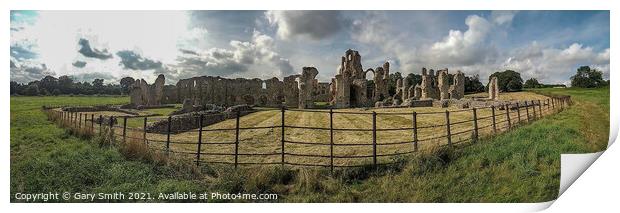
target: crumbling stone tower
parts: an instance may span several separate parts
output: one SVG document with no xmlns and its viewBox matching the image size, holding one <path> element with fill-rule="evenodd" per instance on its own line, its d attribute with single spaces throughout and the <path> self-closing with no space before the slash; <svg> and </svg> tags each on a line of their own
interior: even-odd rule
<svg viewBox="0 0 620 213">
<path fill-rule="evenodd" d="M 464 97 L 465 87 L 465 75 L 461 71 L 457 71 L 457 75 L 456 73 L 453 78 L 453 83 L 450 87 L 449 94 L 449 98 L 454 99 L 460 99 Z"/>
<path fill-rule="evenodd" d="M 165 82 L 165 78 L 164 75 L 160 74 L 152 85 L 149 85 L 144 79 L 136 80 L 132 86 L 131 84 L 130 95 L 130 102 L 134 107 L 143 106 L 154 106 L 161 105 L 163 95 L 163 91 Z"/>
<path fill-rule="evenodd" d="M 332 80 L 331 90 L 332 98 L 332 105 L 337 108 L 342 108 L 368 106 L 372 106 L 373 102 L 385 98 L 389 96 L 388 90 L 389 72 L 389 63 L 386 62 L 382 67 L 378 67 L 376 71 L 371 68 L 364 72 L 361 62 L 361 57 L 358 51 L 356 51 L 349 49 L 341 59 L 341 63 L 337 71 L 337 75 Z M 373 71 L 375 87 L 370 90 L 368 87 L 368 80 L 366 80 L 366 74 Z"/>
<path fill-rule="evenodd" d="M 303 67 L 301 76 L 299 78 L 299 103 L 298 108 L 302 109 L 314 107 L 314 102 L 313 95 L 314 91 L 318 86 L 318 80 L 314 78 L 318 75 L 318 70 L 314 67 Z"/>
</svg>

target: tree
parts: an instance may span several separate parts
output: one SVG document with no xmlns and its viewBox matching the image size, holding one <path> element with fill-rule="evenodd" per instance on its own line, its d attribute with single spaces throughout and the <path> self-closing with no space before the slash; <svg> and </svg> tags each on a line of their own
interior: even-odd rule
<svg viewBox="0 0 620 213">
<path fill-rule="evenodd" d="M 499 78 L 498 79 L 498 87 L 500 91 L 507 92 L 517 91 L 521 91 L 523 86 L 523 81 L 519 73 L 512 70 L 505 70 L 507 71 L 500 72 L 496 72 L 491 75 L 490 78 L 495 77 Z"/>
<path fill-rule="evenodd" d="M 135 83 L 135 80 L 131 77 L 125 77 L 120 80 L 120 84 L 122 92 L 122 93 L 127 94 L 129 93 L 129 88 L 130 90 L 131 85 Z"/>
<path fill-rule="evenodd" d="M 38 85 L 41 92 L 46 91 L 52 91 L 58 88 L 58 79 L 52 76 L 48 76 L 50 75 L 46 76 L 42 79 L 40 81 Z M 43 92 L 42 94 L 44 94 Z"/>
<path fill-rule="evenodd" d="M 525 88 L 541 88 L 542 86 L 538 81 L 538 80 L 534 78 L 531 78 L 526 81 L 525 82 L 523 86 Z"/>
<path fill-rule="evenodd" d="M 62 94 L 69 94 L 73 93 L 73 79 L 70 77 L 66 75 L 65 75 L 58 77 L 58 85 L 60 90 Z"/>
<path fill-rule="evenodd" d="M 104 80 L 102 79 L 94 79 L 92 83 L 92 86 L 99 91 L 99 90 L 103 88 L 104 84 L 103 85 Z"/>
<path fill-rule="evenodd" d="M 10 81 L 10 94 L 13 95 L 17 94 L 19 93 L 19 89 L 20 85 L 18 82 L 14 81 Z"/>
<path fill-rule="evenodd" d="M 423 77 L 419 74 L 409 73 L 406 78 L 405 80 L 408 81 L 409 85 L 416 86 L 414 85 L 421 84 L 422 78 Z"/>
<path fill-rule="evenodd" d="M 39 93 L 39 88 L 37 84 L 35 83 L 34 83 L 27 86 L 24 92 L 24 95 L 33 96 L 37 96 L 41 93 Z"/>
<path fill-rule="evenodd" d="M 480 82 L 478 73 L 472 76 L 467 76 L 466 75 L 464 84 L 466 93 L 473 93 L 484 92 L 484 85 Z"/>
<path fill-rule="evenodd" d="M 392 96 L 396 94 L 396 84 L 398 79 L 402 79 L 402 76 L 400 72 L 394 72 L 396 73 L 389 74 L 388 91 L 391 97 Z"/>
<path fill-rule="evenodd" d="M 577 69 L 577 73 L 570 78 L 571 80 L 571 86 L 575 87 L 586 88 L 591 88 L 605 86 L 606 84 L 602 77 L 602 72 L 595 69 L 592 69 L 588 66 L 581 66 L 581 67 Z"/>
</svg>

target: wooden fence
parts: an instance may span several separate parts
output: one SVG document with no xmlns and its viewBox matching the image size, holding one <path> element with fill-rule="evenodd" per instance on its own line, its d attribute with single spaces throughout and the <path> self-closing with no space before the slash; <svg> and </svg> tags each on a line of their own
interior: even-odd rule
<svg viewBox="0 0 620 213">
<path fill-rule="evenodd" d="M 378 158 L 391 157 L 405 155 L 419 151 L 422 144 L 428 144 L 436 146 L 452 146 L 466 142 L 476 142 L 486 131 L 490 135 L 496 134 L 545 116 L 564 110 L 571 103 L 570 96 L 560 96 L 542 100 L 535 100 L 506 105 L 448 111 L 426 112 L 413 111 L 409 113 L 397 112 L 358 112 L 327 110 L 271 109 L 262 111 L 279 111 L 280 125 L 242 127 L 240 112 L 234 119 L 234 127 L 226 128 L 205 128 L 202 124 L 205 116 L 199 115 L 196 130 L 177 132 L 171 130 L 171 117 L 163 118 L 168 120 L 167 132 L 163 134 L 146 133 L 148 122 L 156 119 L 145 117 L 123 116 L 104 116 L 95 112 L 68 112 L 60 110 L 60 106 L 44 106 L 43 110 L 48 114 L 50 120 L 69 123 L 72 128 L 89 130 L 100 135 L 104 128 L 109 128 L 124 143 L 128 138 L 143 141 L 153 150 L 190 156 L 197 165 L 206 164 L 229 164 L 235 166 L 253 164 L 273 164 L 324 167 L 334 170 L 335 167 L 349 167 L 374 166 L 396 163 L 393 158 L 379 162 Z M 270 146 L 271 152 L 240 152 L 240 147 L 244 146 L 240 139 L 240 131 L 255 131 L 266 129 L 280 136 L 273 141 L 261 141 L 280 147 Z M 287 112 L 295 112 L 327 114 L 329 121 L 326 127 L 312 127 L 295 125 L 285 119 Z M 371 117 L 371 128 L 356 128 L 334 127 L 334 119 L 335 115 L 358 115 Z M 399 128 L 377 128 L 377 120 L 378 116 L 398 116 L 411 118 L 411 126 Z M 314 142 L 295 140 L 288 133 L 302 130 L 327 132 L 329 141 Z M 371 136 L 368 143 L 353 143 L 337 141 L 334 136 L 337 132 L 352 132 L 350 136 L 363 137 L 369 132 Z M 378 142 L 378 133 L 392 131 L 406 131 L 407 137 L 398 137 L 406 140 Z M 232 132 L 234 141 L 209 141 L 202 135 L 209 132 Z M 369 151 L 360 154 L 336 154 L 334 149 L 356 150 L 350 147 L 362 147 Z M 195 135 L 194 141 L 179 141 L 171 140 L 171 136 L 182 133 Z M 142 128 L 128 127 L 128 119 L 142 119 Z M 367 159 L 359 163 L 335 163 L 336 159 Z M 424 125 L 419 120 L 425 116 L 433 116 L 434 123 Z M 321 159 L 319 162 L 292 160 L 290 158 L 304 158 Z M 468 114 L 472 119 L 459 120 L 454 114 Z M 260 160 L 240 161 L 240 157 L 258 158 Z M 207 148 L 207 146 L 227 146 L 230 148 Z M 291 148 L 292 145 L 303 145 L 304 149 Z M 429 137 L 422 137 L 421 131 L 425 131 Z M 319 152 L 317 147 L 323 147 L 328 149 Z M 391 151 L 387 153 L 379 153 L 382 149 Z M 400 146 L 392 149 L 384 148 L 390 146 Z M 135 137 L 138 132 L 142 137 Z M 443 121 L 438 117 L 445 117 Z M 263 160 L 268 158 L 272 161 Z"/>
</svg>

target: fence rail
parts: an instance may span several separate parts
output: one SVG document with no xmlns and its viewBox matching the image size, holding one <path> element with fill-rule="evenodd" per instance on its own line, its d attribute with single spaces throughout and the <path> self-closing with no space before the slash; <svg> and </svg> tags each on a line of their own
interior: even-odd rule
<svg viewBox="0 0 620 213">
<path fill-rule="evenodd" d="M 326 110 L 279 109 L 279 112 L 272 109 L 264 110 L 279 113 L 280 125 L 241 127 L 241 115 L 239 111 L 234 118 L 234 128 L 207 128 L 203 127 L 204 115 L 197 116 L 198 124 L 195 130 L 179 132 L 172 131 L 171 115 L 167 117 L 167 130 L 164 134 L 147 133 L 146 129 L 149 120 L 163 120 L 144 117 L 118 116 L 104 116 L 95 112 L 70 112 L 61 110 L 62 106 L 42 106 L 50 120 L 62 122 L 66 127 L 91 131 L 95 134 L 102 134 L 104 127 L 108 128 L 123 142 L 129 139 L 142 141 L 153 150 L 190 156 L 197 165 L 206 164 L 230 164 L 236 167 L 240 165 L 274 164 L 300 166 L 328 167 L 332 170 L 339 167 L 361 167 L 370 164 L 374 166 L 395 163 L 394 159 L 378 160 L 382 158 L 411 154 L 419 151 L 421 145 L 452 146 L 470 141 L 474 143 L 486 132 L 489 136 L 563 110 L 571 104 L 570 96 L 560 96 L 542 100 L 526 101 L 522 104 L 509 104 L 498 107 L 494 106 L 448 111 L 403 113 L 403 112 L 348 112 Z M 324 127 L 303 126 L 292 124 L 286 118 L 287 112 L 317 113 L 327 115 L 329 124 Z M 251 140 L 241 139 L 241 131 L 257 131 L 259 130 L 269 131 L 274 137 L 279 134 L 279 138 L 268 141 L 259 141 L 253 146 L 268 144 L 270 149 L 261 151 L 246 149 Z M 370 128 L 356 127 L 354 123 L 349 127 L 335 127 L 334 119 L 338 115 L 359 115 L 370 116 Z M 295 130 L 327 132 L 329 140 L 320 142 L 294 139 L 292 135 L 298 134 Z M 398 119 L 411 119 L 411 126 L 392 128 L 378 128 L 378 120 L 381 116 L 383 120 Z M 370 133 L 369 137 L 362 142 L 338 141 L 334 134 L 345 134 L 345 133 L 364 138 L 366 133 Z M 404 132 L 398 140 L 394 139 L 380 141 L 378 134 L 388 132 Z M 230 140 L 211 140 L 204 135 L 210 133 L 226 133 L 232 136 Z M 192 140 L 172 140 L 171 137 L 176 134 L 185 134 L 195 136 Z M 360 163 L 351 162 L 339 163 L 334 162 L 343 159 L 358 159 L 367 160 Z M 425 123 L 420 120 L 426 116 L 433 116 L 435 123 Z M 135 119 L 143 128 L 127 125 Z M 394 145 L 399 147 L 381 153 Z M 344 154 L 338 153 L 340 148 L 345 148 Z M 305 150 L 291 146 L 304 146 Z M 322 152 L 318 150 L 326 147 L 330 148 Z M 458 119 L 465 116 L 468 119 Z M 444 138 L 447 143 L 441 143 Z"/>
</svg>

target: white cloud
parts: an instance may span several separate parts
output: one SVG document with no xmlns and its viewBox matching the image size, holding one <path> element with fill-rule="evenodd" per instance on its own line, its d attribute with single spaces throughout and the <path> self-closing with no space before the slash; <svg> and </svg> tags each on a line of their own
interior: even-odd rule
<svg viewBox="0 0 620 213">
<path fill-rule="evenodd" d="M 427 53 L 426 59 L 430 62 L 434 64 L 459 65 L 471 65 L 485 61 L 487 56 L 495 50 L 486 42 L 485 42 L 493 26 L 490 22 L 483 18 L 476 15 L 471 15 L 466 18 L 465 22 L 469 29 L 463 33 L 458 30 L 450 30 L 448 35 L 441 42 L 435 42 Z"/>
<path fill-rule="evenodd" d="M 513 22 L 512 21 L 517 12 L 518 11 L 507 11 L 504 10 L 500 11 L 492 11 L 491 14 L 491 19 L 495 24 L 500 25 L 508 25 Z"/>
<path fill-rule="evenodd" d="M 561 48 L 543 47 L 536 42 L 525 47 L 513 52 L 514 56 L 505 61 L 501 66 L 507 69 L 512 69 L 522 73 L 522 79 L 536 78 L 545 83 L 561 83 L 576 72 L 576 68 L 580 66 L 589 66 L 598 69 L 604 73 L 605 77 L 609 78 L 609 49 L 598 52 L 594 51 L 592 47 L 588 47 L 578 43 L 574 43 L 563 49 Z"/>
<path fill-rule="evenodd" d="M 282 77 L 293 73 L 293 68 L 288 59 L 281 56 L 276 50 L 273 38 L 254 30 L 251 41 L 230 41 L 231 49 L 213 48 L 194 54 L 186 54 L 178 58 L 178 62 L 175 68 L 180 71 L 178 78 L 186 78 L 195 76 L 208 75 L 230 77 L 240 77 L 251 78 L 256 77 L 264 79 L 274 77 Z"/>
</svg>

